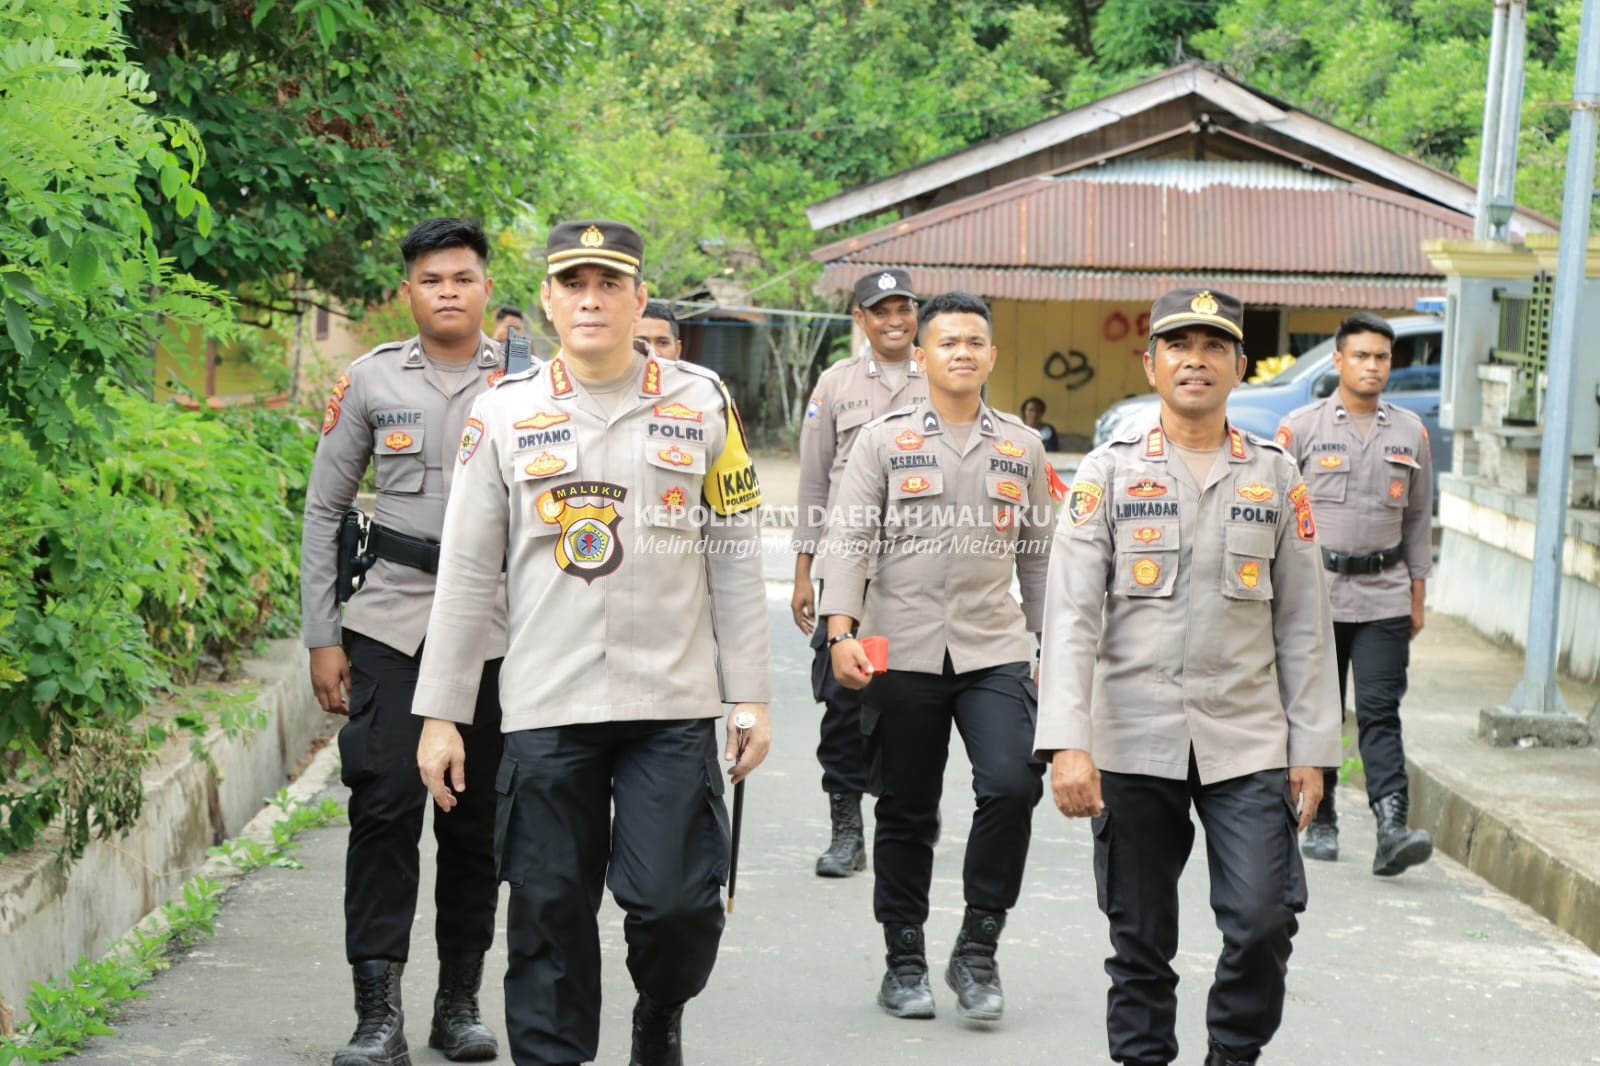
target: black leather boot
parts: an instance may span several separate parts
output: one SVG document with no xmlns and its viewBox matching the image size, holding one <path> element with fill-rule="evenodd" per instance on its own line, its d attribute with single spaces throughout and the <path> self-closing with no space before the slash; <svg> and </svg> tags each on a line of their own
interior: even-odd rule
<svg viewBox="0 0 1600 1066">
<path fill-rule="evenodd" d="M 923 930 L 920 926 L 885 926 L 886 953 L 886 972 L 880 987 L 877 1003 L 893 1017 L 912 1019 L 929 1019 L 934 1017 L 934 1002 L 930 985 Z"/>
<path fill-rule="evenodd" d="M 1204 1066 L 1254 1066 L 1258 1059 L 1260 1052 L 1248 1053 L 1228 1048 L 1212 1040 L 1209 1044 L 1209 1050 Z"/>
<path fill-rule="evenodd" d="M 1425 830 L 1407 830 L 1409 803 L 1408 792 L 1403 789 L 1378 799 L 1371 805 L 1377 822 L 1377 846 L 1372 871 L 1377 876 L 1394 876 L 1413 866 L 1423 863 L 1431 857 L 1433 846 L 1431 835 Z"/>
<path fill-rule="evenodd" d="M 477 1000 L 483 973 L 484 954 L 476 953 L 440 957 L 438 989 L 436 993 L 428 1043 L 430 1047 L 442 1050 L 450 1061 L 487 1061 L 495 1058 L 498 1050 L 497 1038 L 482 1020 Z"/>
<path fill-rule="evenodd" d="M 681 1021 L 684 1003 L 668 1006 L 659 1004 L 644 993 L 640 993 L 633 1012 L 632 1027 L 632 1049 L 628 1066 L 683 1066 L 681 1039 Z"/>
<path fill-rule="evenodd" d="M 995 957 L 999 936 L 1005 925 L 1005 914 L 968 907 L 945 974 L 946 983 L 957 995 L 957 1015 L 964 1019 L 978 1021 L 998 1021 L 1005 1005 Z"/>
<path fill-rule="evenodd" d="M 842 878 L 864 869 L 866 864 L 860 794 L 829 794 L 832 835 L 830 846 L 817 860 L 815 871 L 819 877 Z"/>
<path fill-rule="evenodd" d="M 1336 861 L 1338 857 L 1338 822 L 1335 805 L 1334 785 L 1325 782 L 1325 791 L 1312 820 L 1305 830 L 1302 846 L 1302 853 L 1306 858 L 1321 861 Z"/>
<path fill-rule="evenodd" d="M 358 1025 L 347 1046 L 334 1054 L 332 1066 L 412 1066 L 405 1035 L 400 985 L 405 963 L 382 959 L 357 961 L 352 967 Z"/>
</svg>

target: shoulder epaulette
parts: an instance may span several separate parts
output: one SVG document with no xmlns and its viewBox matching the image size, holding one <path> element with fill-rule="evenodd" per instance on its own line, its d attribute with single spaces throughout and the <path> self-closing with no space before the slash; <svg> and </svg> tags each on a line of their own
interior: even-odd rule
<svg viewBox="0 0 1600 1066">
<path fill-rule="evenodd" d="M 1287 455 L 1288 453 L 1286 448 L 1273 439 L 1261 436 L 1249 431 L 1244 431 L 1244 436 L 1251 442 L 1256 445 L 1274 450 Z"/>
<path fill-rule="evenodd" d="M 997 418 L 1010 424 L 1027 430 L 1035 436 L 1039 436 L 1039 431 L 1036 429 L 1027 425 L 1019 416 L 1009 412 L 996 410 L 992 410 L 992 414 Z"/>
<path fill-rule="evenodd" d="M 913 414 L 917 409 L 917 404 L 910 404 L 890 411 L 866 423 L 863 428 L 875 426 L 895 419 Z"/>
<path fill-rule="evenodd" d="M 506 374 L 495 383 L 495 388 L 501 388 L 513 382 L 531 380 L 536 377 L 546 365 L 542 360 L 535 358 L 529 367 L 514 373 Z"/>
<path fill-rule="evenodd" d="M 381 344 L 355 359 L 350 365 L 352 369 L 364 362 L 386 352 L 399 350 L 404 347 L 407 341 L 402 340 L 388 342 Z"/>
<path fill-rule="evenodd" d="M 715 371 L 702 365 L 680 359 L 664 361 L 677 368 L 711 380 L 720 384 L 722 380 Z"/>
</svg>

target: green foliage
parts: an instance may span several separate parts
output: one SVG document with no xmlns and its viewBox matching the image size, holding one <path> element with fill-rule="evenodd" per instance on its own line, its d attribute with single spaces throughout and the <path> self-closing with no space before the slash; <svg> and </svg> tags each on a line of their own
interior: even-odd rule
<svg viewBox="0 0 1600 1066">
<path fill-rule="evenodd" d="M 129 31 L 162 107 L 186 118 L 205 139 L 208 161 L 197 182 L 217 214 L 214 232 L 192 232 L 182 224 L 180 206 L 151 174 L 142 183 L 158 242 L 186 269 L 230 291 L 255 284 L 271 303 L 283 304 L 295 279 L 352 307 L 376 302 L 398 277 L 394 240 L 419 218 L 441 214 L 478 215 L 496 224 L 514 219 L 530 181 L 553 164 L 556 150 L 536 119 L 548 89 L 560 83 L 576 59 L 593 45 L 609 7 L 572 0 L 486 0 L 469 6 L 378 0 L 130 0 Z"/>
<path fill-rule="evenodd" d="M 246 838 L 235 838 L 207 851 L 208 857 L 222 858 L 245 872 L 265 866 L 299 869 L 303 865 L 289 853 L 300 846 L 293 839 L 304 831 L 337 824 L 346 824 L 347 812 L 337 801 L 329 797 L 314 805 L 303 804 L 290 798 L 286 789 L 281 789 L 269 803 L 279 808 L 285 815 L 271 827 L 272 845 Z"/>
<path fill-rule="evenodd" d="M 315 435 L 293 419 L 270 411 L 190 412 L 156 405 L 103 382 L 95 407 L 112 413 L 100 461 L 60 471 L 34 463 L 19 430 L 0 425 L 0 526 L 18 550 L 0 556 L 0 848 L 0 855 L 31 845 L 53 818 L 63 819 L 62 858 L 76 858 L 91 837 L 109 835 L 130 823 L 142 805 L 139 775 L 171 725 L 203 731 L 206 719 L 194 709 L 168 724 L 149 718 L 146 707 L 170 686 L 191 680 L 204 661 L 223 666 L 257 636 L 285 635 L 296 628 L 298 518 Z M 68 413 L 80 423 L 95 416 L 73 404 Z"/>
<path fill-rule="evenodd" d="M 212 219 L 206 196 L 195 184 L 205 156 L 192 124 L 160 114 L 144 73 L 127 62 L 119 25 L 124 0 L 0 0 L 0 200 L 0 314 L 5 320 L 0 336 L 0 416 L 11 419 L 27 447 L 59 464 L 68 452 L 89 447 L 101 418 L 77 419 L 70 405 L 93 412 L 100 403 L 94 385 L 104 375 L 132 384 L 148 374 L 150 343 L 162 317 L 227 329 L 228 317 L 217 292 L 176 271 L 157 243 L 137 183 L 147 173 L 170 203 L 172 228 L 208 233 Z"/>
</svg>

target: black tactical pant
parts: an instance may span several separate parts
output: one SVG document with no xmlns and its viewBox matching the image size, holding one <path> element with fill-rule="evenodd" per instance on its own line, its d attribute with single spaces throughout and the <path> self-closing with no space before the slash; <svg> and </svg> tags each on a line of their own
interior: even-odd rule
<svg viewBox="0 0 1600 1066">
<path fill-rule="evenodd" d="M 870 790 L 861 725 L 862 703 L 861 692 L 841 685 L 833 675 L 831 653 L 828 647 L 825 620 L 819 618 L 810 641 L 813 650 L 812 685 L 814 699 L 824 705 L 817 755 L 823 771 L 822 786 L 825 793 L 859 795 Z M 821 585 L 819 581 L 817 597 L 820 602 Z"/>
<path fill-rule="evenodd" d="M 1334 630 L 1341 702 L 1343 707 L 1349 670 L 1354 667 L 1359 750 L 1363 764 L 1369 802 L 1408 788 L 1399 706 L 1406 690 L 1411 636 L 1409 615 L 1360 623 L 1334 622 Z M 1337 783 L 1336 771 L 1325 777 L 1325 788 L 1329 787 L 1328 778 Z"/>
<path fill-rule="evenodd" d="M 342 780 L 351 790 L 344 901 L 347 960 L 376 959 L 407 960 L 420 880 L 419 842 L 429 798 L 415 759 L 424 719 L 410 713 L 421 660 L 364 635 L 346 630 L 345 643 L 351 666 L 350 718 L 338 735 Z M 492 946 L 498 892 L 493 861 L 494 796 L 486 786 L 461 793 L 459 805 L 448 814 L 434 811 L 433 830 L 436 843 L 435 930 L 439 953 L 479 953 Z M 468 765 L 487 775 L 500 761 L 502 742 L 497 684 L 501 659 L 485 662 L 473 724 L 460 727 Z"/>
<path fill-rule="evenodd" d="M 600 1028 L 601 960 L 597 913 L 607 886 L 626 915 L 627 964 L 636 989 L 665 1006 L 683 1002 L 702 991 L 712 970 L 725 920 L 720 889 L 727 879 L 730 840 L 713 718 L 669 721 L 624 721 L 509 732 L 495 787 L 498 797 L 495 836 L 500 878 L 510 884 L 507 922 L 508 966 L 504 983 L 507 1032 L 513 1060 L 519 1066 L 592 1061 L 596 1056 Z"/>
<path fill-rule="evenodd" d="M 1098 904 L 1109 920 L 1113 953 L 1105 965 L 1113 984 L 1108 994 L 1107 1026 L 1110 1057 L 1118 1063 L 1167 1064 L 1178 1060 L 1176 975 L 1170 964 L 1178 948 L 1179 918 L 1178 881 L 1194 841 L 1191 803 L 1205 829 L 1211 905 L 1224 940 L 1206 1010 L 1209 1037 L 1246 1057 L 1265 1046 L 1281 1022 L 1290 945 L 1307 898 L 1304 871 L 1296 839 L 1296 813 L 1289 798 L 1286 770 L 1270 770 L 1202 786 L 1192 756 L 1188 781 L 1103 771 L 1101 788 L 1106 812 L 1092 820 Z"/>
<path fill-rule="evenodd" d="M 922 925 L 928 916 L 933 851 L 940 829 L 939 810 L 952 722 L 961 735 L 973 770 L 974 815 L 966 848 L 963 876 L 966 905 L 1004 913 L 1018 901 L 1030 841 L 1033 810 L 1042 795 L 1043 766 L 1032 755 L 1038 700 L 1027 663 L 1012 663 L 957 675 L 947 654 L 943 674 L 891 670 L 874 678 L 864 691 L 863 724 L 875 792 L 874 905 L 876 920 L 885 925 Z"/>
</svg>

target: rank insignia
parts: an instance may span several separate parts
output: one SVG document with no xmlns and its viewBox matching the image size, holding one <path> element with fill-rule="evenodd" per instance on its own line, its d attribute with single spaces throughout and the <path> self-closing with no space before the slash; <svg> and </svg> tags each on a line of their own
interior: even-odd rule
<svg viewBox="0 0 1600 1066">
<path fill-rule="evenodd" d="M 1275 442 L 1281 447 L 1286 449 L 1290 446 L 1293 435 L 1292 431 L 1287 425 L 1279 427 L 1275 436 Z"/>
<path fill-rule="evenodd" d="M 905 429 L 893 439 L 898 449 L 905 451 L 919 449 L 923 446 L 925 438 L 910 429 Z"/>
<path fill-rule="evenodd" d="M 903 480 L 900 486 L 901 491 L 913 494 L 924 492 L 931 487 L 931 481 L 919 475 L 913 475 Z"/>
<path fill-rule="evenodd" d="M 1132 565 L 1132 575 L 1135 582 L 1140 586 L 1147 587 L 1155 585 L 1160 578 L 1161 567 L 1155 560 L 1148 558 L 1141 558 Z"/>
<path fill-rule="evenodd" d="M 680 402 L 675 402 L 665 405 L 654 405 L 655 417 L 696 422 L 702 422 L 702 412 L 688 407 Z"/>
<path fill-rule="evenodd" d="M 490 373 L 486 378 L 486 384 L 491 388 L 497 385 L 505 376 L 505 369 L 497 368 Z"/>
<path fill-rule="evenodd" d="M 564 413 L 551 414 L 543 412 L 539 412 L 532 416 L 513 423 L 513 429 L 530 429 L 541 430 L 553 425 L 568 421 L 570 416 Z"/>
<path fill-rule="evenodd" d="M 664 461 L 670 464 L 680 466 L 688 466 L 693 464 L 693 457 L 675 445 L 658 452 L 659 457 Z"/>
<path fill-rule="evenodd" d="M 1273 490 L 1257 481 L 1236 491 L 1239 496 L 1253 503 L 1262 503 L 1272 499 L 1274 494 Z"/>
<path fill-rule="evenodd" d="M 338 399 L 331 396 L 325 408 L 321 434 L 326 435 L 336 426 L 340 415 L 340 404 Z"/>
<path fill-rule="evenodd" d="M 337 399 L 342 400 L 351 383 L 347 373 L 341 373 L 335 382 L 332 388 L 333 396 Z"/>
<path fill-rule="evenodd" d="M 1342 456 L 1333 454 L 1326 454 L 1318 461 L 1319 465 L 1326 469 L 1335 469 L 1340 467 L 1344 464 L 1344 460 Z"/>
<path fill-rule="evenodd" d="M 552 394 L 556 396 L 566 395 L 573 391 L 573 387 L 569 373 L 561 357 L 557 356 L 549 364 L 549 374 Z"/>
<path fill-rule="evenodd" d="M 1146 436 L 1145 457 L 1158 457 L 1163 456 L 1165 451 L 1164 442 L 1164 436 L 1161 429 L 1157 426 L 1152 428 Z"/>
<path fill-rule="evenodd" d="M 1067 508 L 1069 520 L 1074 527 L 1080 527 L 1097 512 L 1103 495 L 1103 488 L 1096 483 L 1085 481 L 1075 481 L 1072 485 L 1067 498 Z"/>
<path fill-rule="evenodd" d="M 1260 575 L 1260 564 L 1255 561 L 1247 561 L 1238 570 L 1239 580 L 1244 587 L 1253 589 L 1258 586 Z"/>
<path fill-rule="evenodd" d="M 1288 498 L 1293 506 L 1297 522 L 1297 534 L 1302 540 L 1311 541 L 1315 539 L 1316 533 L 1309 494 L 1304 482 L 1299 482 L 1288 494 Z"/>
<path fill-rule="evenodd" d="M 682 509 L 686 503 L 687 497 L 684 489 L 674 485 L 664 493 L 661 498 L 664 505 L 673 510 Z"/>
<path fill-rule="evenodd" d="M 564 470 L 568 465 L 567 460 L 548 452 L 543 452 L 532 460 L 525 468 L 525 472 L 532 477 L 546 477 Z"/>
<path fill-rule="evenodd" d="M 1167 486 L 1149 477 L 1145 477 L 1129 485 L 1126 490 L 1128 495 L 1139 498 L 1151 498 L 1165 495 L 1168 491 Z"/>
<path fill-rule="evenodd" d="M 923 423 L 925 433 L 935 433 L 940 431 L 940 424 L 937 416 L 933 411 L 929 411 L 924 414 Z"/>
<path fill-rule="evenodd" d="M 1405 495 L 1406 488 L 1404 480 L 1398 479 L 1394 479 L 1389 482 L 1388 489 L 1388 495 L 1390 499 L 1399 500 Z"/>
<path fill-rule="evenodd" d="M 661 390 L 661 368 L 659 362 L 653 358 L 647 360 L 642 387 L 642 392 L 647 395 L 659 395 Z"/>
<path fill-rule="evenodd" d="M 484 434 L 484 425 L 480 420 L 474 417 L 467 420 L 460 443 L 458 460 L 459 464 L 465 464 L 474 454 Z"/>
<path fill-rule="evenodd" d="M 1160 529 L 1150 526 L 1146 526 L 1136 529 L 1132 534 L 1132 539 L 1146 545 L 1162 539 L 1163 534 Z"/>
<path fill-rule="evenodd" d="M 1026 449 L 1008 439 L 1001 442 L 994 444 L 995 451 L 1005 456 L 1013 458 L 1018 458 L 1026 455 Z"/>
<path fill-rule="evenodd" d="M 400 451 L 410 446 L 414 439 L 410 434 L 397 430 L 387 435 L 384 439 L 384 446 L 392 451 Z"/>
<path fill-rule="evenodd" d="M 1011 500 L 1021 500 L 1023 496 L 1023 490 L 1017 483 L 1009 480 L 1005 480 L 998 483 L 995 488 L 1000 495 Z"/>
<path fill-rule="evenodd" d="M 1246 453 L 1243 435 L 1237 428 L 1229 427 L 1229 433 L 1231 454 L 1233 458 L 1240 459 L 1246 458 Z"/>
<path fill-rule="evenodd" d="M 1011 528 L 1014 520 L 1014 512 L 1012 508 L 1006 507 L 996 508 L 993 524 L 996 531 L 1005 532 Z"/>
</svg>

